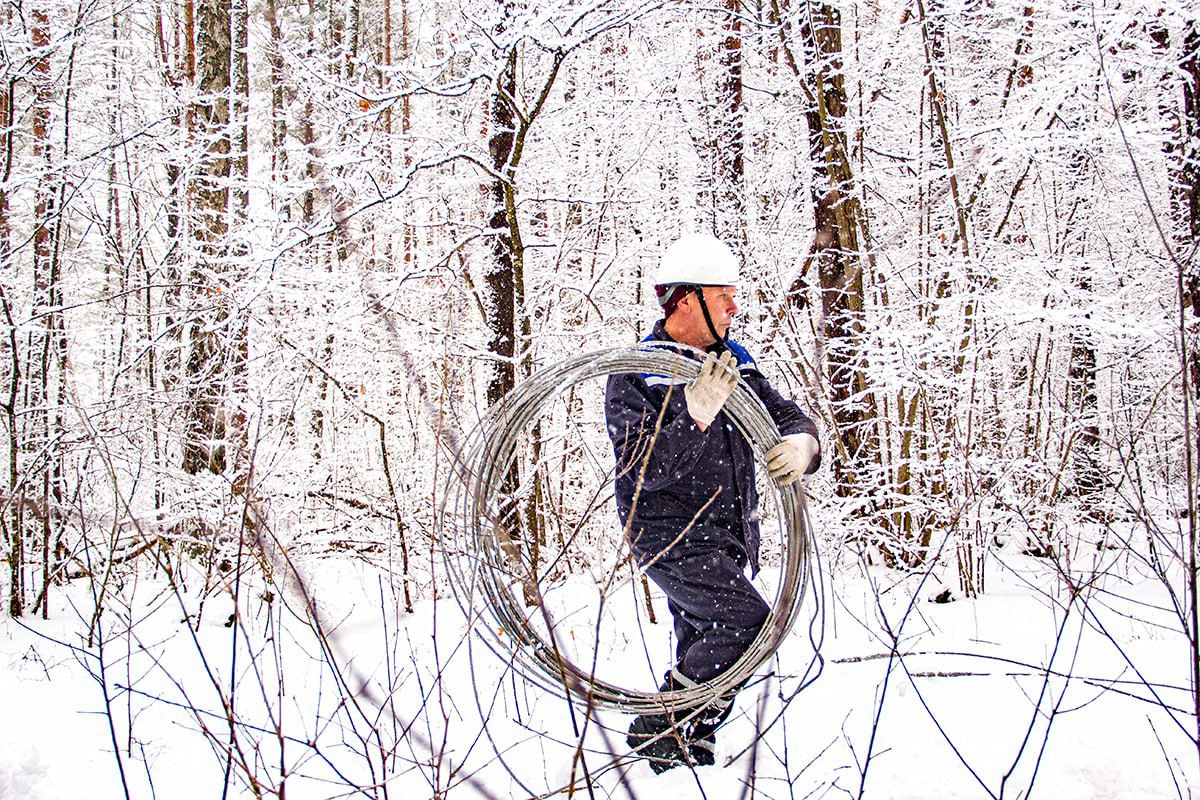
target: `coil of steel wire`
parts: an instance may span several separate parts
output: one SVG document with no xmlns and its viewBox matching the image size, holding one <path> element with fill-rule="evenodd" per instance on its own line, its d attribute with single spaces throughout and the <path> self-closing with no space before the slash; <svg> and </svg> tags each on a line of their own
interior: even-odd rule
<svg viewBox="0 0 1200 800">
<path fill-rule="evenodd" d="M 525 610 L 532 567 L 511 543 L 520 537 L 508 528 L 517 523 L 504 519 L 500 501 L 505 477 L 517 457 L 520 434 L 537 421 L 545 405 L 561 393 L 581 382 L 626 373 L 670 376 L 683 383 L 696 378 L 701 362 L 678 352 L 678 347 L 643 344 L 583 354 L 549 367 L 524 380 L 488 412 L 467 441 L 443 499 L 439 527 L 453 590 L 468 619 L 481 621 L 474 626 L 486 645 L 528 681 L 546 690 L 594 706 L 641 714 L 699 707 L 746 682 L 779 647 L 796 620 L 807 587 L 812 549 L 801 481 L 776 489 L 783 537 L 781 576 L 769 619 L 744 655 L 721 676 L 705 684 L 673 692 L 638 691 L 603 681 L 571 662 L 554 634 L 554 620 L 543 620 L 550 636 L 531 623 Z M 724 412 L 751 444 L 758 460 L 781 438 L 778 429 L 760 401 L 741 381 L 724 406 Z"/>
</svg>

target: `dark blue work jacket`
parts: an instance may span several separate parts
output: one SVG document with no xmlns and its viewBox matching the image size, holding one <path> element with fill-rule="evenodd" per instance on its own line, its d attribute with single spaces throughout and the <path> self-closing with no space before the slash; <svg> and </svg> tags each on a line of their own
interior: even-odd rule
<svg viewBox="0 0 1200 800">
<path fill-rule="evenodd" d="M 719 547 L 757 572 L 760 537 L 753 448 L 722 411 L 705 433 L 700 429 L 687 411 L 683 380 L 667 376 L 626 373 L 609 377 L 606 392 L 606 419 L 617 462 L 615 492 L 620 520 L 628 533 L 632 554 L 643 567 L 657 558 L 676 559 Z M 736 356 L 741 379 L 760 398 L 783 435 L 806 432 L 816 436 L 816 426 L 801 410 L 772 387 L 744 348 L 731 341 L 726 344 Z M 660 320 L 645 341 L 672 342 Z"/>
</svg>

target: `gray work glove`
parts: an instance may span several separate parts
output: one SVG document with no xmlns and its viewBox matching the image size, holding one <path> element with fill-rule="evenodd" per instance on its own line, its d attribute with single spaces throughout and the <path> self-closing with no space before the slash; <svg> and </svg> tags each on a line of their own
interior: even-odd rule
<svg viewBox="0 0 1200 800">
<path fill-rule="evenodd" d="M 781 487 L 788 485 L 806 474 L 819 453 L 819 443 L 815 437 L 806 432 L 784 436 L 781 441 L 767 452 L 765 457 L 769 476 Z"/>
<path fill-rule="evenodd" d="M 737 365 L 736 357 L 732 351 L 726 350 L 718 357 L 711 353 L 706 358 L 701 367 L 698 377 L 684 389 L 685 397 L 689 413 L 698 425 L 705 429 L 712 423 L 738 382 Z"/>
</svg>

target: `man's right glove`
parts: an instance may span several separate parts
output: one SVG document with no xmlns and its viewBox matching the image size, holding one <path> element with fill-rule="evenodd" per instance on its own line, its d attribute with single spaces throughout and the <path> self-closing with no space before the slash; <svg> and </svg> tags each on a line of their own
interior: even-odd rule
<svg viewBox="0 0 1200 800">
<path fill-rule="evenodd" d="M 702 365 L 698 377 L 684 389 L 685 397 L 689 414 L 702 429 L 706 429 L 713 421 L 734 389 L 738 381 L 736 357 L 731 350 L 726 350 L 718 357 L 710 352 Z"/>
<path fill-rule="evenodd" d="M 765 457 L 769 476 L 781 487 L 796 481 L 806 473 L 819 453 L 819 443 L 815 437 L 806 432 L 784 436 L 781 441 L 767 452 Z"/>
</svg>

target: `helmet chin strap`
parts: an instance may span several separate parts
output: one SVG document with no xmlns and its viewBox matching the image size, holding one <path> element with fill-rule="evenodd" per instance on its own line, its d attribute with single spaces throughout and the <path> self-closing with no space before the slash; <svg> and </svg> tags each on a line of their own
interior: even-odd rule
<svg viewBox="0 0 1200 800">
<path fill-rule="evenodd" d="M 698 299 L 707 326 L 712 336 L 715 340 L 714 344 L 719 345 L 717 352 L 726 349 L 728 332 L 724 335 L 719 334 L 716 329 L 703 294 L 703 286 L 695 286 L 693 289 Z"/>
</svg>

